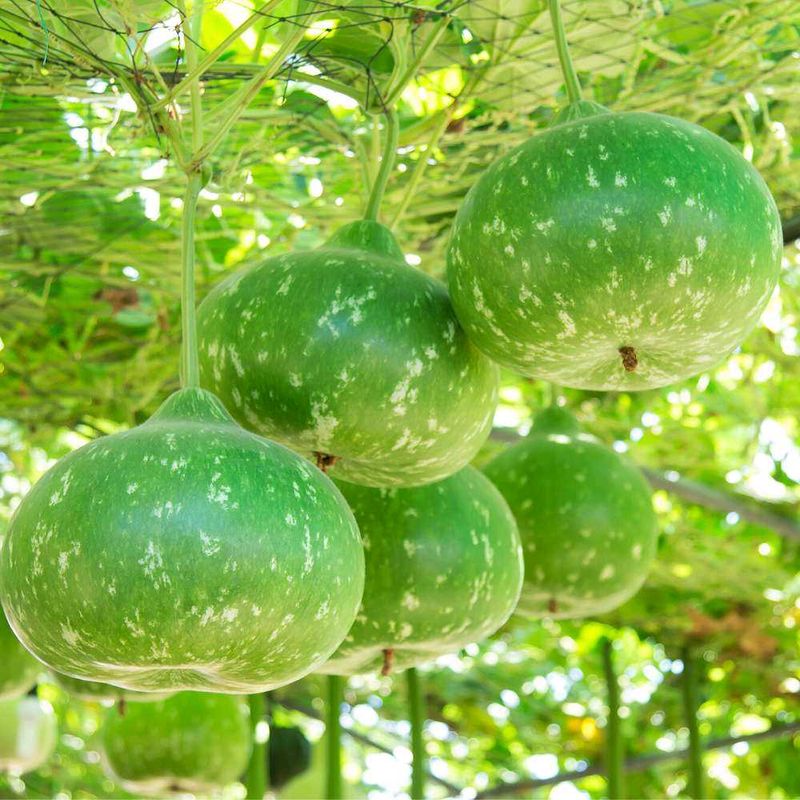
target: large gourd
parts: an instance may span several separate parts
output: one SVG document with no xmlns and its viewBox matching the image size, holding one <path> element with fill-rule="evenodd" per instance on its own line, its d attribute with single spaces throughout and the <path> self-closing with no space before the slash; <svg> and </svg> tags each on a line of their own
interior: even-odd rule
<svg viewBox="0 0 800 800">
<path fill-rule="evenodd" d="M 645 580 L 656 552 L 658 530 L 648 482 L 632 464 L 592 437 L 580 432 L 577 421 L 568 411 L 554 407 L 539 414 L 528 436 L 493 459 L 484 470 L 506 499 L 519 525 L 525 560 L 525 581 L 517 610 L 521 616 L 571 618 L 600 614 L 615 609 L 637 592 Z"/>
<path fill-rule="evenodd" d="M 25 696 L 20 698 L 0 700 L 0 770 L 20 774 L 36 770 L 49 759 L 55 749 L 57 734 L 57 720 L 52 708 L 48 703 L 33 696 Z"/>
<path fill-rule="evenodd" d="M 192 689 L 235 693 L 262 691 L 296 680 L 325 661 L 347 632 L 358 608 L 363 586 L 363 552 L 355 521 L 343 498 L 327 477 L 300 457 L 237 426 L 214 396 L 201 389 L 182 389 L 171 396 L 148 422 L 132 430 L 93 441 L 59 461 L 27 494 L 10 523 L 0 563 L 4 608 L 15 631 L 28 648 L 51 668 L 74 677 L 145 691 Z"/>
<path fill-rule="evenodd" d="M 42 667 L 20 643 L 9 626 L 4 614 L 0 610 L 0 700 L 18 697 L 27 693 L 36 683 L 38 675 Z"/>
<path fill-rule="evenodd" d="M 380 489 L 340 484 L 362 530 L 366 557 L 366 580 L 364 596 L 356 621 L 338 651 L 319 671 L 329 674 L 345 675 L 377 670 L 404 669 L 457 650 L 496 631 L 515 609 L 521 586 L 523 566 L 519 535 L 509 508 L 496 488 L 474 468 L 468 466 L 446 480 L 422 487 L 401 489 Z"/>
<path fill-rule="evenodd" d="M 776 205 L 758 171 L 731 145 L 700 126 L 668 116 L 646 112 L 614 112 L 583 100 L 567 53 L 556 0 L 551 0 L 556 36 L 572 102 L 548 128 L 496 160 L 470 190 L 455 219 L 448 254 L 449 285 L 456 314 L 473 342 L 493 359 L 519 373 L 582 389 L 641 390 L 669 384 L 710 368 L 735 348 L 755 325 L 778 281 L 782 252 L 782 230 Z"/>
<path fill-rule="evenodd" d="M 105 765 L 112 778 L 133 794 L 207 793 L 232 783 L 240 777 L 246 768 L 252 745 L 251 732 L 247 705 L 241 699 L 230 696 L 187 692 L 159 702 L 132 705 L 121 715 L 115 708 L 108 711 L 101 730 L 101 744 Z"/>
<path fill-rule="evenodd" d="M 496 400 L 497 368 L 468 341 L 454 314 L 444 285 L 407 264 L 390 231 L 375 221 L 366 220 L 343 227 L 321 249 L 273 257 L 256 268 L 238 272 L 217 286 L 198 308 L 202 383 L 217 392 L 240 423 L 306 454 L 330 455 L 332 475 L 371 486 L 416 485 L 443 479 L 469 462 L 489 434 Z"/>
</svg>

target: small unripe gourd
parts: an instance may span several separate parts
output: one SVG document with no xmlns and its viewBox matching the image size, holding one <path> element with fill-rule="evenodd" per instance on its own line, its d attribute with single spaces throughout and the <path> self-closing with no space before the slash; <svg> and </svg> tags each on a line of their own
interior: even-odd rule
<svg viewBox="0 0 800 800">
<path fill-rule="evenodd" d="M 38 675 L 42 668 L 41 664 L 21 645 L 8 623 L 4 615 L 0 609 L 0 700 L 22 696 L 28 692 L 36 683 Z"/>
<path fill-rule="evenodd" d="M 496 400 L 498 369 L 468 341 L 456 318 L 444 285 L 406 263 L 393 235 L 378 222 L 364 221 L 345 226 L 318 250 L 277 256 L 252 269 L 238 272 L 214 288 L 198 309 L 202 382 L 218 394 L 240 423 L 308 455 L 319 453 L 332 457 L 331 475 L 371 486 L 419 485 L 444 478 L 469 462 L 489 434 Z"/>
<path fill-rule="evenodd" d="M 366 559 L 366 582 L 362 604 L 355 622 L 342 645 L 320 671 L 329 674 L 347 675 L 381 669 L 385 672 L 404 669 L 457 650 L 471 642 L 480 641 L 503 625 L 515 608 L 522 582 L 522 555 L 516 523 L 498 490 L 478 471 L 468 466 L 444 481 L 420 487 L 390 490 L 340 484 L 362 530 Z"/>
<path fill-rule="evenodd" d="M 569 106 L 554 125 L 495 161 L 469 192 L 455 220 L 448 256 L 448 277 L 454 308 L 472 341 L 497 362 L 520 373 L 571 387 L 606 390 L 640 390 L 669 384 L 708 369 L 736 347 L 756 323 L 776 285 L 782 258 L 782 233 L 777 207 L 759 173 L 727 142 L 703 128 L 683 120 L 647 112 L 612 113 L 596 104 L 582 102 Z"/>
<path fill-rule="evenodd" d="M 287 726 L 271 724 L 269 732 L 268 753 L 268 770 L 269 784 L 272 789 L 280 789 L 310 768 L 312 756 L 312 748 L 311 744 L 301 729 L 295 726 Z"/>
<path fill-rule="evenodd" d="M 185 389 L 173 394 L 147 423 L 126 432 L 95 440 L 57 462 L 24 498 L 11 522 L 0 558 L 0 580 L 5 610 L 19 637 L 34 654 L 55 671 L 132 690 L 163 691 L 190 689 L 239 693 L 262 691 L 296 680 L 326 660 L 347 633 L 358 607 L 363 587 L 363 550 L 353 516 L 334 484 L 315 467 L 283 447 L 246 432 L 231 419 L 217 398 L 203 389 Z"/>
<path fill-rule="evenodd" d="M 19 698 L 0 700 L 0 770 L 20 774 L 32 771 L 43 765 L 50 757 L 55 749 L 57 734 L 57 720 L 52 708 L 48 703 L 33 696 L 24 696 Z"/>
<path fill-rule="evenodd" d="M 590 436 L 581 433 L 576 419 L 564 409 L 552 408 L 539 414 L 529 435 L 493 459 L 483 470 L 505 497 L 519 525 L 525 560 L 525 579 L 517 612 L 525 617 L 575 618 L 611 611 L 635 594 L 644 582 L 656 552 L 658 530 L 649 486 L 640 472 L 625 459 Z"/>
<path fill-rule="evenodd" d="M 111 777 L 134 794 L 206 793 L 223 787 L 237 780 L 246 769 L 252 745 L 248 708 L 245 702 L 233 696 L 185 692 L 159 702 L 131 705 L 122 715 L 115 709 L 109 709 L 101 730 L 101 742 L 105 765 Z"/>
</svg>

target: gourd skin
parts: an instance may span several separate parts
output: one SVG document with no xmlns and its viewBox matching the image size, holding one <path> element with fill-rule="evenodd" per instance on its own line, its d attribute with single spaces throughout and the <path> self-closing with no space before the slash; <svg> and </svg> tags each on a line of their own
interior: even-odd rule
<svg viewBox="0 0 800 800">
<path fill-rule="evenodd" d="M 72 697 L 88 702 L 114 702 L 122 700 L 126 702 L 155 702 L 169 697 L 173 693 L 165 692 L 140 692 L 122 689 L 111 685 L 98 682 L 81 680 L 62 674 L 54 672 L 52 676 L 55 684 Z"/>
<path fill-rule="evenodd" d="M 131 792 L 162 795 L 177 792 L 207 792 L 236 781 L 246 768 L 252 745 L 247 706 L 239 697 L 188 692 L 175 695 L 167 700 L 127 707 L 124 716 L 109 708 L 101 730 L 101 741 L 105 765 L 113 778 Z"/>
<path fill-rule="evenodd" d="M 364 221 L 343 228 L 320 250 L 272 257 L 259 267 L 234 274 L 213 290 L 198 308 L 201 382 L 217 393 L 241 424 L 308 455 L 318 451 L 338 458 L 331 468 L 333 476 L 369 486 L 418 485 L 442 479 L 468 463 L 489 435 L 497 396 L 498 368 L 469 343 L 456 318 L 443 285 L 406 263 L 390 232 L 378 223 Z"/>
<path fill-rule="evenodd" d="M 20 640 L 48 666 L 67 675 L 144 691 L 195 690 L 239 693 L 262 691 L 296 680 L 323 662 L 343 639 L 356 613 L 363 588 L 363 550 L 353 515 L 331 481 L 316 468 L 284 448 L 247 432 L 236 425 L 216 398 L 205 390 L 187 389 L 174 393 L 148 422 L 132 430 L 92 442 L 62 459 L 32 488 L 12 519 L 0 558 L 0 573 L 5 611 Z"/>
<path fill-rule="evenodd" d="M 473 342 L 497 362 L 521 373 L 576 388 L 607 390 L 640 390 L 669 384 L 710 368 L 740 343 L 759 318 L 777 282 L 782 257 L 782 235 L 778 211 L 766 185 L 752 165 L 722 139 L 696 125 L 667 116 L 643 112 L 597 113 L 578 107 L 576 114 L 594 114 L 546 129 L 496 161 L 469 192 L 455 220 L 448 256 L 449 287 L 458 317 Z M 633 371 L 626 371 L 619 348 L 634 347 L 637 362 Z"/>
<path fill-rule="evenodd" d="M 18 697 L 25 694 L 36 684 L 38 676 L 42 668 L 38 661 L 29 654 L 17 639 L 10 627 L 4 615 L 0 612 L 0 700 Z"/>
<path fill-rule="evenodd" d="M 573 618 L 603 613 L 614 609 L 634 595 L 643 584 L 656 553 L 658 530 L 648 483 L 634 466 L 588 435 L 554 424 L 552 417 L 533 429 L 530 435 L 492 460 L 484 470 L 506 499 L 519 525 L 525 560 L 525 581 L 516 613 L 529 617 Z"/>
<path fill-rule="evenodd" d="M 57 723 L 55 715 L 50 705 L 36 697 L 25 696 L 17 698 L 0 700 L 0 770 L 21 774 L 37 769 L 47 761 L 55 749 L 57 733 Z"/>
<path fill-rule="evenodd" d="M 353 627 L 333 657 L 318 670 L 323 673 L 346 675 L 381 669 L 384 649 L 393 650 L 393 669 L 405 669 L 480 640 L 497 630 L 514 610 L 522 583 L 522 554 L 517 527 L 506 503 L 492 484 L 474 468 L 468 466 L 446 480 L 422 487 L 390 490 L 339 484 L 360 525 L 365 548 L 367 576 L 362 604 Z"/>
</svg>

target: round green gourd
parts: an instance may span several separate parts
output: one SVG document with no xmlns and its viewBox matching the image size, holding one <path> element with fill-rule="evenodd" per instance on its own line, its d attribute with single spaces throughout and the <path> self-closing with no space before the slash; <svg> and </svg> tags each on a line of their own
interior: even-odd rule
<svg viewBox="0 0 800 800">
<path fill-rule="evenodd" d="M 363 588 L 363 551 L 355 521 L 343 498 L 325 475 L 289 450 L 249 433 L 236 425 L 216 398 L 202 389 L 185 389 L 173 394 L 147 423 L 124 433 L 96 440 L 63 458 L 37 483 L 18 508 L 8 530 L 0 561 L 3 604 L 13 629 L 29 649 L 52 669 L 76 677 L 143 691 L 195 690 L 233 692 L 259 692 L 296 680 L 326 660 L 350 628 Z"/>
<path fill-rule="evenodd" d="M 303 773 L 309 770 L 311 765 L 312 753 L 311 744 L 301 729 L 295 726 L 288 726 L 271 724 L 267 750 L 269 786 L 274 790 L 280 789 Z"/>
<path fill-rule="evenodd" d="M 121 701 L 128 702 L 155 702 L 169 697 L 173 693 L 165 692 L 140 692 L 127 690 L 105 683 L 81 680 L 53 671 L 52 676 L 57 686 L 74 698 L 88 702 L 112 703 Z"/>
<path fill-rule="evenodd" d="M 4 615 L 0 611 L 0 700 L 23 696 L 36 684 L 38 675 L 42 668 L 38 661 L 21 645 L 11 629 Z"/>
<path fill-rule="evenodd" d="M 20 698 L 0 700 L 0 770 L 20 774 L 32 771 L 43 765 L 50 757 L 55 749 L 57 734 L 57 722 L 52 707 L 46 702 L 32 696 L 25 696 Z"/>
<path fill-rule="evenodd" d="M 504 624 L 516 606 L 522 582 L 523 566 L 519 535 L 509 508 L 496 488 L 476 469 L 468 466 L 446 480 L 422 487 L 401 489 L 381 489 L 339 484 L 361 527 L 366 557 L 366 580 L 363 601 L 353 627 L 333 657 L 319 669 L 322 673 L 346 675 L 381 669 L 405 669 L 485 638 Z"/>
<path fill-rule="evenodd" d="M 658 530 L 649 486 L 639 471 L 621 456 L 592 437 L 579 432 L 577 421 L 566 411 L 552 407 L 538 416 L 529 435 L 493 459 L 484 470 L 506 499 L 519 525 L 525 560 L 525 579 L 517 613 L 530 617 L 576 618 L 611 611 L 635 594 L 644 582 L 656 552 Z"/>
<path fill-rule="evenodd" d="M 608 390 L 641 390 L 669 384 L 710 368 L 741 342 L 760 316 L 776 284 L 782 259 L 782 227 L 775 204 L 759 173 L 727 142 L 697 125 L 663 115 L 644 112 L 611 113 L 595 104 L 583 102 L 569 107 L 554 125 L 497 160 L 471 189 L 457 215 L 448 252 L 448 275 L 451 295 L 458 317 L 473 342 L 497 362 L 520 373 L 578 388 Z"/>
<path fill-rule="evenodd" d="M 218 394 L 240 423 L 306 454 L 322 453 L 335 457 L 331 474 L 364 485 L 419 485 L 444 478 L 469 462 L 489 434 L 496 400 L 498 369 L 469 343 L 457 321 L 443 285 L 406 263 L 391 233 L 377 222 L 363 221 L 342 228 L 326 245 L 314 251 L 273 257 L 257 268 L 236 273 L 214 289 L 199 307 L 198 318 L 202 382 Z"/>
<path fill-rule="evenodd" d="M 248 708 L 240 698 L 224 695 L 186 692 L 158 702 L 132 705 L 122 715 L 115 709 L 109 709 L 101 730 L 101 743 L 105 766 L 113 779 L 133 794 L 206 793 L 232 783 L 240 777 L 247 765 L 252 745 Z"/>
</svg>

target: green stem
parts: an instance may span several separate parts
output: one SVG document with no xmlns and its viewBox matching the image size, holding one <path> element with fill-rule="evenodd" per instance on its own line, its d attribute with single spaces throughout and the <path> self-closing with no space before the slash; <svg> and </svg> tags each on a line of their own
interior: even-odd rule
<svg viewBox="0 0 800 800">
<path fill-rule="evenodd" d="M 152 107 L 154 111 L 169 105 L 197 79 L 201 76 L 218 60 L 233 43 L 257 21 L 279 4 L 283 0 L 272 0 L 255 11 L 240 25 L 235 29 L 216 47 L 201 60 L 190 65 L 187 52 L 187 73 L 184 77 L 166 96 L 162 98 Z M 195 37 L 195 42 L 199 41 Z"/>
<path fill-rule="evenodd" d="M 342 764 L 341 741 L 340 709 L 343 690 L 343 677 L 331 675 L 327 679 L 327 686 L 328 690 L 326 708 L 327 760 L 326 768 L 327 772 L 327 792 L 324 796 L 329 800 L 339 800 L 343 797 L 342 784 Z"/>
<path fill-rule="evenodd" d="M 624 753 L 624 746 L 620 729 L 619 706 L 619 687 L 613 659 L 613 642 L 605 636 L 601 642 L 603 669 L 607 691 L 608 716 L 606 730 L 606 751 L 605 762 L 607 785 L 608 800 L 618 800 L 624 796 L 624 773 L 623 769 Z"/>
<path fill-rule="evenodd" d="M 428 160 L 446 131 L 458 107 L 477 87 L 485 76 L 485 71 L 481 70 L 474 73 L 465 84 L 461 91 L 448 108 L 443 110 L 441 119 L 434 129 L 426 145 L 425 155 L 420 155 L 416 162 L 406 186 L 406 190 L 401 201 L 394 214 L 390 227 L 395 228 L 405 213 L 411 201 L 416 195 L 418 186 L 428 166 Z"/>
<path fill-rule="evenodd" d="M 424 705 L 419 676 L 415 668 L 411 668 L 406 671 L 409 719 L 411 732 L 412 770 L 410 798 L 413 800 L 424 800 L 425 794 L 426 760 L 424 737 Z"/>
<path fill-rule="evenodd" d="M 372 187 L 364 217 L 368 220 L 377 220 L 380 206 L 389 178 L 394 167 L 399 136 L 399 123 L 395 108 L 386 108 L 385 116 L 386 124 L 386 137 L 379 170 Z"/>
<path fill-rule="evenodd" d="M 202 186 L 202 180 L 199 172 L 189 173 L 183 204 L 182 235 L 181 247 L 182 251 L 182 289 L 181 300 L 182 322 L 182 386 L 186 388 L 197 388 L 199 384 L 199 375 L 196 318 L 194 277 L 195 247 L 194 242 L 195 232 L 194 228 L 198 197 Z"/>
<path fill-rule="evenodd" d="M 689 732 L 687 792 L 689 797 L 699 800 L 704 797 L 704 771 L 702 759 L 703 750 L 700 736 L 697 713 L 699 707 L 697 663 L 694 655 L 689 646 L 684 646 L 681 657 L 684 667 L 681 683 L 684 720 Z"/>
<path fill-rule="evenodd" d="M 202 21 L 204 0 L 194 0 L 193 8 L 189 28 L 189 35 L 184 37 L 187 65 L 190 72 L 196 70 L 197 64 L 197 45 L 200 39 L 202 28 Z M 190 89 L 192 122 L 192 152 L 196 153 L 202 147 L 203 137 L 202 105 L 199 81 L 199 76 L 189 82 Z"/>
<path fill-rule="evenodd" d="M 273 704 L 271 692 L 265 692 L 263 697 L 265 717 L 269 727 L 269 736 L 266 742 L 264 743 L 265 747 L 264 767 L 265 771 L 265 786 L 268 790 L 272 785 L 272 777 L 270 769 L 270 749 L 272 745 L 273 717 Z"/>
<path fill-rule="evenodd" d="M 218 146 L 230 129 L 244 112 L 261 89 L 275 74 L 283 64 L 285 60 L 294 50 L 305 34 L 305 30 L 302 26 L 298 26 L 298 30 L 291 35 L 280 47 L 272 57 L 261 73 L 252 79 L 240 96 L 235 107 L 227 118 L 222 122 L 206 144 L 199 151 L 194 154 L 194 163 L 202 163 Z"/>
<path fill-rule="evenodd" d="M 554 383 L 550 383 L 550 406 L 557 406 L 559 398 L 563 396 L 563 392 L 560 386 Z"/>
<path fill-rule="evenodd" d="M 563 22 L 559 0 L 549 0 L 549 9 L 556 46 L 567 93 L 570 103 L 574 103 L 582 100 L 582 90 L 570 54 Z"/>
<path fill-rule="evenodd" d="M 266 791 L 266 760 L 266 741 L 259 742 L 256 735 L 259 722 L 263 720 L 265 712 L 265 702 L 263 694 L 252 694 L 248 699 L 253 737 L 253 747 L 245 778 L 246 796 L 247 800 L 262 800 Z"/>
<path fill-rule="evenodd" d="M 420 68 L 443 34 L 450 21 L 450 17 L 443 13 L 417 51 L 416 56 L 406 67 L 400 76 L 392 82 L 392 86 L 382 104 L 385 109 L 392 108 L 408 84 L 417 74 Z"/>
</svg>

